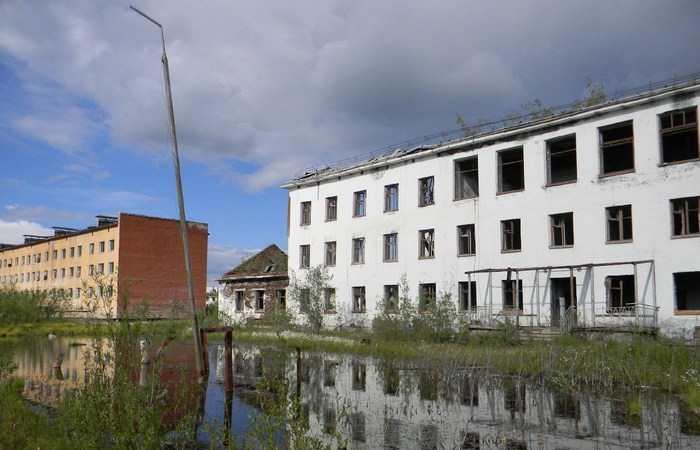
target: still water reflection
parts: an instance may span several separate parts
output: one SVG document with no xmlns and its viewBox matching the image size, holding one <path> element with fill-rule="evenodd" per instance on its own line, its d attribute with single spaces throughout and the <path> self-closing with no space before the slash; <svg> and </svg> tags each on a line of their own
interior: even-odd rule
<svg viewBox="0 0 700 450">
<path fill-rule="evenodd" d="M 292 350 L 236 345 L 233 357 L 234 382 L 232 430 L 240 443 L 248 426 L 260 414 L 252 387 L 262 375 L 286 375 L 294 387 L 298 376 L 303 413 L 300 420 L 306 421 L 312 434 L 333 447 L 337 444 L 336 436 L 341 436 L 348 448 L 432 449 L 437 448 L 558 448 L 700 448 L 700 429 L 697 415 L 686 411 L 676 399 L 658 392 L 564 389 L 546 381 L 530 382 L 523 379 L 454 368 L 447 370 L 429 370 L 414 364 L 348 355 L 314 353 L 302 354 L 298 372 L 296 353 Z M 91 349 L 87 341 L 57 340 L 28 340 L 13 344 L 0 343 L 0 352 L 12 351 L 19 366 L 17 375 L 25 379 L 25 395 L 37 403 L 54 404 L 66 390 L 73 389 L 84 378 L 84 362 Z M 205 399 L 201 439 L 207 441 L 206 430 L 218 428 L 224 422 L 225 406 L 224 344 L 211 341 L 208 345 L 211 371 Z M 193 372 L 192 345 L 172 346 L 165 354 L 164 365 L 166 374 L 182 373 L 174 367 L 191 366 Z M 57 353 L 65 354 L 59 372 L 52 367 Z M 283 435 L 277 441 L 283 445 Z"/>
</svg>

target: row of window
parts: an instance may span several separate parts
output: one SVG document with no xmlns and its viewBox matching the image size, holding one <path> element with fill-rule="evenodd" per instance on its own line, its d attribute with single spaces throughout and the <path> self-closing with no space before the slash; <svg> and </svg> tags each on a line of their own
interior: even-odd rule
<svg viewBox="0 0 700 450">
<path fill-rule="evenodd" d="M 14 266 L 22 265 L 37 264 L 42 262 L 42 253 L 37 253 L 14 258 Z M 64 248 L 60 250 L 61 259 L 80 257 L 82 256 L 82 244 L 76 247 Z M 107 241 L 100 241 L 98 244 L 99 253 L 104 253 L 106 247 L 109 252 L 114 251 L 115 245 L 115 240 L 111 240 Z M 2 262 L 2 267 L 13 267 L 13 262 L 12 258 L 5 258 Z M 59 259 L 59 249 L 54 249 L 52 253 L 52 259 L 55 260 Z M 95 243 L 89 244 L 88 253 L 91 255 L 95 253 Z M 49 252 L 47 251 L 43 253 L 43 262 L 49 262 Z"/>
<path fill-rule="evenodd" d="M 613 275 L 605 277 L 607 313 L 634 312 L 636 307 L 635 275 Z M 700 272 L 674 273 L 674 282 L 676 297 L 676 311 L 700 310 L 697 298 L 700 293 Z M 502 309 L 524 311 L 523 280 L 501 280 L 501 293 Z M 476 281 L 458 282 L 458 310 L 463 312 L 478 308 L 477 285 Z M 576 306 L 575 289 L 571 289 L 571 282 L 576 287 L 576 278 L 551 278 L 550 283 L 553 298 L 566 298 L 566 303 L 562 307 Z M 425 312 L 435 307 L 437 299 L 436 283 L 419 283 L 418 311 Z M 399 312 L 399 285 L 383 285 L 382 299 L 386 312 Z M 366 286 L 353 286 L 351 289 L 352 311 L 356 313 L 366 313 Z M 336 313 L 336 288 L 325 288 L 324 293 L 324 308 L 327 313 Z M 310 291 L 302 289 L 300 307 L 302 312 L 307 311 Z M 568 298 L 570 291 L 574 291 L 574 299 Z"/>
<path fill-rule="evenodd" d="M 42 275 L 42 271 L 25 272 L 13 275 L 3 275 L 2 280 L 2 284 L 13 283 L 25 283 L 39 281 L 45 281 L 49 279 L 49 270 L 44 270 Z M 52 270 L 52 279 L 54 280 L 59 278 L 63 279 L 67 277 L 70 278 L 80 278 L 82 274 L 82 266 L 71 267 Z M 100 263 L 95 265 L 91 264 L 88 267 L 88 276 L 92 276 L 95 274 L 105 274 L 105 263 Z M 106 274 L 112 274 L 115 270 L 115 265 L 113 261 L 106 264 Z"/>
<path fill-rule="evenodd" d="M 665 113 L 659 116 L 661 140 L 661 163 L 666 164 L 696 160 L 700 158 L 698 146 L 697 108 L 693 108 Z M 635 171 L 634 160 L 634 145 L 632 120 L 599 128 L 600 158 L 600 176 L 607 176 L 631 172 Z M 577 181 L 577 156 L 576 135 L 572 134 L 546 141 L 547 186 L 569 183 Z M 497 193 L 504 193 L 525 190 L 524 159 L 523 147 L 519 147 L 496 152 L 498 172 Z M 474 156 L 455 161 L 454 172 L 454 200 L 479 197 L 478 156 Z M 433 176 L 418 179 L 418 206 L 434 205 L 434 193 L 435 181 Z M 399 184 L 391 184 L 384 187 L 384 212 L 390 212 L 399 210 Z M 353 193 L 353 217 L 361 217 L 366 215 L 367 192 L 363 190 Z M 337 221 L 338 207 L 338 197 L 326 197 L 325 221 Z M 311 201 L 301 202 L 300 225 L 305 226 L 311 224 Z"/>
<path fill-rule="evenodd" d="M 254 297 L 253 302 L 253 307 L 256 312 L 264 312 L 265 308 L 265 290 L 254 290 L 253 293 Z M 243 312 L 245 309 L 246 291 L 235 291 L 235 312 Z M 286 289 L 279 289 L 274 292 L 275 307 L 286 308 Z"/>
<path fill-rule="evenodd" d="M 80 299 L 83 291 L 83 289 L 78 287 L 79 288 L 55 288 L 49 291 L 45 290 L 41 291 L 35 291 L 37 295 L 40 294 L 45 298 L 50 296 L 68 299 Z M 87 287 L 86 292 L 88 298 L 92 298 L 96 294 L 100 297 L 104 295 L 106 297 L 111 297 L 113 294 L 113 287 L 110 285 L 106 286 L 98 286 L 97 288 Z"/>
<path fill-rule="evenodd" d="M 700 197 L 690 197 L 670 200 L 672 220 L 672 236 L 679 237 L 700 235 Z M 633 238 L 632 213 L 632 205 L 606 207 L 606 243 L 620 243 L 631 242 Z M 550 215 L 550 248 L 570 247 L 574 245 L 574 220 L 573 211 Z M 521 219 L 501 220 L 501 252 L 521 251 Z M 476 254 L 476 243 L 475 224 L 457 225 L 457 256 L 467 256 Z M 435 233 L 433 228 L 418 231 L 419 259 L 435 258 Z M 383 234 L 383 262 L 398 262 L 398 233 Z M 363 264 L 365 260 L 365 237 L 352 238 L 351 259 L 352 264 Z M 325 242 L 324 257 L 324 266 L 336 266 L 337 241 Z M 309 268 L 311 252 L 310 244 L 300 245 L 300 268 Z"/>
</svg>

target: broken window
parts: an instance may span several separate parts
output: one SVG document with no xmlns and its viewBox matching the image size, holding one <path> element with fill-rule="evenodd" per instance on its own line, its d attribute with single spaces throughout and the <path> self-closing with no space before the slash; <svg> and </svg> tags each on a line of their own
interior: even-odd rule
<svg viewBox="0 0 700 450">
<path fill-rule="evenodd" d="M 309 268 L 310 266 L 310 245 L 300 245 L 300 268 Z"/>
<path fill-rule="evenodd" d="M 516 310 L 523 311 L 523 297 L 522 280 L 512 280 L 502 280 L 503 310 Z"/>
<path fill-rule="evenodd" d="M 458 256 L 470 255 L 474 255 L 476 253 L 475 236 L 475 224 L 468 224 L 466 225 L 461 225 L 457 227 L 458 235 Z"/>
<path fill-rule="evenodd" d="M 623 206 L 607 207 L 606 209 L 607 223 L 607 242 L 627 242 L 631 241 L 633 237 L 631 205 L 621 205 Z"/>
<path fill-rule="evenodd" d="M 681 272 L 673 274 L 674 280 L 676 303 L 676 311 L 700 311 L 700 272 Z"/>
<path fill-rule="evenodd" d="M 326 221 L 335 221 L 337 218 L 337 196 L 331 197 L 326 197 Z"/>
<path fill-rule="evenodd" d="M 436 283 L 427 283 L 425 284 L 419 284 L 419 311 L 425 311 L 434 308 L 436 301 Z"/>
<path fill-rule="evenodd" d="M 366 215 L 366 191 L 359 191 L 354 193 L 354 198 L 353 213 L 354 217 L 360 217 Z"/>
<path fill-rule="evenodd" d="M 385 201 L 384 210 L 385 212 L 396 211 L 399 209 L 398 196 L 398 184 L 393 184 L 391 185 L 387 185 L 384 190 L 385 194 Z"/>
<path fill-rule="evenodd" d="M 470 309 L 476 309 L 477 305 L 477 297 L 476 284 L 475 280 L 470 282 L 459 282 L 459 311 L 467 311 Z"/>
<path fill-rule="evenodd" d="M 306 202 L 301 202 L 300 207 L 300 225 L 311 225 L 311 201 L 304 201 Z"/>
<path fill-rule="evenodd" d="M 325 266 L 336 266 L 336 241 L 330 242 L 325 242 Z"/>
<path fill-rule="evenodd" d="M 601 151 L 601 166 L 600 170 L 603 175 L 630 171 L 634 171 L 634 158 L 633 129 L 632 120 L 624 123 L 618 124 L 599 129 L 599 135 Z"/>
<path fill-rule="evenodd" d="M 325 312 L 331 312 L 335 311 L 336 299 L 336 292 L 335 288 L 324 288 L 324 306 Z"/>
<path fill-rule="evenodd" d="M 505 193 L 524 189 L 524 168 L 523 147 L 514 149 L 498 152 L 498 193 Z"/>
<path fill-rule="evenodd" d="M 242 312 L 244 309 L 244 291 L 236 291 L 235 294 L 235 310 L 238 312 Z"/>
<path fill-rule="evenodd" d="M 550 247 L 559 247 L 574 246 L 573 216 L 572 212 L 550 215 L 551 235 Z"/>
<path fill-rule="evenodd" d="M 476 156 L 470 158 L 457 161 L 455 161 L 455 199 L 462 199 L 478 197 L 479 193 L 478 182 L 478 160 Z"/>
<path fill-rule="evenodd" d="M 428 258 L 434 258 L 434 229 L 429 229 L 427 230 L 419 230 L 419 259 Z"/>
<path fill-rule="evenodd" d="M 264 309 L 264 291 L 262 290 L 256 290 L 255 293 L 255 307 L 256 311 L 263 311 Z"/>
<path fill-rule="evenodd" d="M 634 311 L 636 301 L 635 286 L 635 280 L 634 275 L 621 275 L 617 276 L 610 276 L 606 277 L 607 299 L 608 313 L 612 313 L 629 312 Z"/>
<path fill-rule="evenodd" d="M 520 219 L 501 220 L 502 242 L 502 252 L 517 251 L 521 251 L 521 226 Z"/>
<path fill-rule="evenodd" d="M 547 142 L 548 185 L 552 185 L 576 181 L 577 177 L 576 142 L 576 135 L 572 135 L 552 140 Z"/>
<path fill-rule="evenodd" d="M 364 243 L 364 238 L 354 238 L 352 242 L 352 247 L 353 251 L 352 258 L 352 264 L 364 264 L 364 253 L 365 247 Z"/>
<path fill-rule="evenodd" d="M 694 107 L 689 109 L 669 112 L 659 116 L 661 129 L 662 151 L 662 163 L 670 163 L 699 159 L 697 116 L 697 109 Z"/>
<path fill-rule="evenodd" d="M 384 292 L 385 312 L 394 312 L 398 310 L 398 285 L 384 285 Z"/>
<path fill-rule="evenodd" d="M 700 234 L 700 212 L 699 205 L 700 197 L 691 197 L 671 200 L 672 220 L 673 229 L 672 236 L 687 236 Z"/>
<path fill-rule="evenodd" d="M 352 288 L 353 296 L 353 312 L 365 312 L 366 308 L 365 295 L 365 286 L 357 286 Z"/>
<path fill-rule="evenodd" d="M 384 235 L 384 261 L 387 262 L 398 261 L 398 235 L 395 233 Z"/>
<path fill-rule="evenodd" d="M 419 206 L 425 206 L 434 204 L 434 176 L 419 179 Z"/>
</svg>

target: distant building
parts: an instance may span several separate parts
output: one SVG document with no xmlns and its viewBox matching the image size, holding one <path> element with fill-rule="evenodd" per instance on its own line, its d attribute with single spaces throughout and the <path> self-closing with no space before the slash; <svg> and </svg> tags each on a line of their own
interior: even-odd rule
<svg viewBox="0 0 700 450">
<path fill-rule="evenodd" d="M 688 77 L 680 82 L 653 85 L 644 92 L 628 93 L 623 97 L 545 117 L 436 144 L 396 149 L 309 170 L 282 186 L 289 191 L 288 244 L 290 267 L 300 278 L 308 267 L 324 264 L 332 276 L 337 306 L 351 311 L 355 323 L 369 323 L 383 300 L 395 309 L 401 277 L 405 274 L 412 298 L 422 298 L 421 309 L 429 309 L 439 295 L 450 295 L 456 309 L 474 325 L 494 326 L 509 319 L 522 326 L 621 327 L 659 328 L 666 333 L 689 338 L 700 323 L 700 159 L 698 139 L 698 105 L 700 101 L 700 80 Z M 329 315 L 327 325 L 336 325 Z"/>
<path fill-rule="evenodd" d="M 218 280 L 220 284 L 219 313 L 229 319 L 238 322 L 248 318 L 261 318 L 278 307 L 286 308 L 286 289 L 288 285 L 287 262 L 287 255 L 275 245 L 273 244 L 243 262 L 225 274 Z"/>
<path fill-rule="evenodd" d="M 146 300 L 150 307 L 150 316 L 166 317 L 177 311 L 179 303 L 188 310 L 189 306 L 188 288 L 179 221 L 124 213 L 120 213 L 118 217 L 98 216 L 97 226 L 81 230 L 55 227 L 53 236 L 25 236 L 25 243 L 0 250 L 0 285 L 64 298 L 70 311 L 77 313 L 87 313 L 98 300 L 103 304 L 96 311 L 103 316 L 110 307 L 114 317 L 120 317 L 124 311 L 124 299 L 129 298 L 128 307 L 132 308 Z M 204 223 L 188 222 L 188 233 L 196 303 L 198 309 L 205 310 L 208 228 Z"/>
</svg>

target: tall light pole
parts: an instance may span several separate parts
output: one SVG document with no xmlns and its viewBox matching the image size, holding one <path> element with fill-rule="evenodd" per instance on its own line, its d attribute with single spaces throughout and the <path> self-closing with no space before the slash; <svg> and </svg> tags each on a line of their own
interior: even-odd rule
<svg viewBox="0 0 700 450">
<path fill-rule="evenodd" d="M 193 335 L 195 347 L 196 365 L 200 378 L 200 382 L 203 382 L 204 368 L 202 353 L 202 345 L 198 322 L 195 302 L 194 289 L 189 250 L 188 233 L 184 205 L 176 131 L 170 81 L 169 70 L 164 39 L 164 34 L 162 25 L 133 6 L 130 6 L 130 8 L 160 28 L 163 52 L 162 57 L 162 61 L 165 83 L 170 132 L 170 136 L 178 198 L 181 234 L 183 243 L 188 286 L 189 300 L 192 316 Z"/>
</svg>

